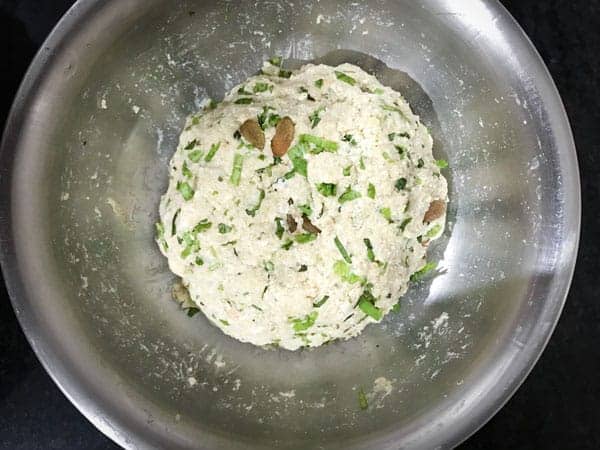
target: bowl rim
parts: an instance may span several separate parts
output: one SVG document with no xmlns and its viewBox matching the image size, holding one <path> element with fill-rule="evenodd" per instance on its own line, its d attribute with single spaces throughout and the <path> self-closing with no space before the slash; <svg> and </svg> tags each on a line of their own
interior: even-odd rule
<svg viewBox="0 0 600 450">
<path fill-rule="evenodd" d="M 77 0 L 58 22 L 37 52 L 20 85 L 7 118 L 0 146 L 0 234 L 0 264 L 9 296 L 15 313 L 28 341 L 45 370 L 66 397 L 94 426 L 120 446 L 127 448 L 135 447 L 139 444 L 152 446 L 149 436 L 143 436 L 134 425 L 102 413 L 102 405 L 94 396 L 95 392 L 69 372 L 69 366 L 60 350 L 46 344 L 44 337 L 45 330 L 39 327 L 39 320 L 28 305 L 24 281 L 18 265 L 11 212 L 13 202 L 13 170 L 21 139 L 21 125 L 29 114 L 32 101 L 39 93 L 38 88 L 52 65 L 54 52 L 60 52 L 61 46 L 99 6 L 100 0 Z M 510 399 L 528 376 L 540 357 L 554 331 L 564 306 L 573 277 L 580 238 L 581 218 L 581 192 L 579 171 L 575 145 L 569 120 L 559 93 L 547 67 L 532 42 L 517 22 L 499 0 L 485 3 L 487 7 L 508 23 L 519 36 L 523 47 L 534 59 L 533 64 L 538 66 L 542 76 L 535 79 L 536 83 L 543 86 L 554 106 L 549 112 L 555 123 L 560 123 L 564 133 L 558 137 L 558 151 L 566 160 L 566 170 L 573 175 L 568 180 L 564 180 L 565 190 L 574 202 L 571 211 L 574 215 L 569 232 L 575 234 L 575 245 L 566 270 L 568 277 L 563 284 L 562 290 L 545 310 L 550 316 L 550 326 L 543 330 L 536 346 L 524 349 L 518 360 L 512 362 L 519 365 L 510 382 L 499 392 L 490 391 L 482 402 L 487 403 L 476 419 L 462 423 L 444 444 L 452 447 L 466 440 L 486 424 Z M 390 444 L 389 436 L 385 443 Z"/>
</svg>

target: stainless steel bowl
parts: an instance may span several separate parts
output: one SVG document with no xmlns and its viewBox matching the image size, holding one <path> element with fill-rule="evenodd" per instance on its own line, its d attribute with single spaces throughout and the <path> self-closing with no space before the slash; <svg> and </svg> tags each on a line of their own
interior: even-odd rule
<svg viewBox="0 0 600 450">
<path fill-rule="evenodd" d="M 579 236 L 580 192 L 574 145 L 563 107 L 552 81 L 538 54 L 509 14 L 495 1 L 405 0 L 349 1 L 264 1 L 80 0 L 61 21 L 37 56 L 19 92 L 3 139 L 1 159 L 1 229 L 2 265 L 17 315 L 38 357 L 70 400 L 106 435 L 128 448 L 417 448 L 450 447 L 463 440 L 499 409 L 523 380 L 546 344 L 560 313 L 571 278 Z M 430 252 L 443 269 L 432 281 L 414 287 L 403 301 L 401 312 L 366 330 L 359 338 L 310 351 L 267 351 L 231 340 L 199 317 L 188 319 L 169 298 L 172 278 L 152 239 L 158 200 L 167 183 L 167 165 L 185 116 L 196 110 L 205 96 L 219 97 L 234 84 L 256 72 L 263 60 L 276 53 L 298 61 L 355 62 L 403 92 L 434 134 L 436 154 L 448 157 L 451 194 L 448 231 Z M 360 411 L 357 394 L 362 387 L 369 398 L 369 410 Z"/>
</svg>

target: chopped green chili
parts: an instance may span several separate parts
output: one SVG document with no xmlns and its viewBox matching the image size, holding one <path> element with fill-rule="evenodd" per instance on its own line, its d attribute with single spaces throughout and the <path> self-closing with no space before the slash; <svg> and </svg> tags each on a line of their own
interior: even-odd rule
<svg viewBox="0 0 600 450">
<path fill-rule="evenodd" d="M 282 219 L 278 217 L 276 218 L 275 219 L 276 225 L 276 229 L 275 233 L 278 238 L 281 239 L 285 230 L 283 226 L 282 225 Z"/>
<path fill-rule="evenodd" d="M 351 272 L 351 268 L 349 264 L 342 260 L 339 260 L 334 263 L 333 269 L 335 274 L 339 276 L 342 280 L 351 284 L 362 282 L 363 278 Z"/>
<path fill-rule="evenodd" d="M 195 139 L 191 141 L 183 148 L 186 150 L 190 150 L 194 148 L 198 143 L 197 139 Z"/>
<path fill-rule="evenodd" d="M 193 197 L 195 192 L 187 182 L 182 182 L 178 181 L 176 187 L 177 191 L 179 191 L 183 197 L 185 201 L 190 201 Z"/>
<path fill-rule="evenodd" d="M 230 183 L 236 186 L 238 186 L 240 182 L 241 177 L 244 158 L 242 154 L 236 153 L 234 156 L 231 176 L 230 177 Z"/>
<path fill-rule="evenodd" d="M 337 236 L 334 238 L 334 242 L 337 248 L 344 259 L 347 263 L 351 264 L 352 260 L 350 256 L 345 248 Z"/>
<path fill-rule="evenodd" d="M 317 234 L 309 233 L 303 233 L 295 236 L 295 241 L 300 244 L 308 243 L 317 239 Z"/>
<path fill-rule="evenodd" d="M 369 198 L 374 199 L 376 195 L 376 191 L 375 186 L 371 183 L 368 184 L 367 194 Z"/>
<path fill-rule="evenodd" d="M 327 296 L 326 294 L 322 299 L 317 302 L 315 302 L 313 303 L 313 307 L 318 308 L 322 306 L 329 298 L 328 294 Z"/>
<path fill-rule="evenodd" d="M 321 183 L 317 184 L 317 191 L 323 195 L 323 196 L 328 197 L 335 196 L 337 192 L 337 185 L 332 183 Z"/>
<path fill-rule="evenodd" d="M 393 222 L 391 209 L 387 207 L 384 207 L 380 209 L 380 212 L 385 219 L 390 223 L 392 223 Z"/>
<path fill-rule="evenodd" d="M 348 75 L 344 73 L 339 71 L 335 71 L 335 74 L 337 79 L 353 86 L 356 84 L 356 80 Z"/>
<path fill-rule="evenodd" d="M 437 267 L 437 262 L 430 262 L 426 264 L 421 268 L 410 276 L 410 280 L 413 281 L 418 281 L 424 278 L 426 274 L 433 270 Z"/>
<path fill-rule="evenodd" d="M 412 218 L 411 217 L 407 217 L 409 218 L 404 219 L 399 226 L 399 229 L 402 231 L 404 231 L 407 225 L 411 222 Z"/>
<path fill-rule="evenodd" d="M 287 154 L 290 159 L 292 163 L 294 172 L 297 172 L 307 178 L 307 161 L 303 155 L 303 150 L 301 146 L 297 145 L 288 150 Z"/>
<path fill-rule="evenodd" d="M 373 295 L 369 289 L 365 289 L 359 298 L 358 302 L 358 306 L 361 311 L 367 315 L 378 321 L 382 318 L 383 315 L 381 309 L 375 306 L 376 299 Z"/>
<path fill-rule="evenodd" d="M 311 128 L 315 128 L 321 120 L 321 116 L 320 115 L 325 109 L 324 107 L 320 107 L 311 113 L 308 117 L 311 124 Z"/>
<path fill-rule="evenodd" d="M 171 230 L 171 236 L 173 236 L 175 235 L 177 230 L 176 225 L 176 220 L 181 211 L 181 208 L 179 208 L 174 214 L 172 219 Z"/>
<path fill-rule="evenodd" d="M 336 152 L 338 149 L 338 145 L 336 142 L 324 139 L 313 135 L 307 134 L 301 134 L 299 137 L 299 142 L 302 144 L 309 144 L 309 149 L 310 153 L 318 154 L 324 151 L 331 152 Z"/>
<path fill-rule="evenodd" d="M 259 198 L 257 204 L 253 207 L 245 210 L 247 214 L 253 217 L 254 217 L 256 213 L 260 208 L 265 197 L 265 192 L 262 188 L 259 192 Z"/>
<path fill-rule="evenodd" d="M 249 97 L 242 97 L 244 98 L 239 98 L 234 102 L 235 104 L 246 105 L 252 103 L 253 99 Z"/>
<path fill-rule="evenodd" d="M 196 163 L 200 161 L 204 155 L 204 153 L 200 150 L 195 150 L 191 152 L 190 152 L 188 156 L 188 157 L 192 163 L 193 162 Z"/>
<path fill-rule="evenodd" d="M 361 195 L 358 191 L 352 190 L 350 186 L 348 186 L 348 187 L 344 193 L 338 198 L 338 203 L 343 204 L 347 202 L 355 200 L 361 197 Z"/>
<path fill-rule="evenodd" d="M 313 326 L 318 316 L 318 311 L 313 311 L 302 319 L 292 319 L 293 328 L 295 332 L 300 332 L 305 331 Z"/>
<path fill-rule="evenodd" d="M 219 150 L 220 146 L 220 141 L 219 143 L 213 144 L 211 145 L 210 149 L 205 157 L 205 162 L 210 162 L 214 157 L 217 151 Z"/>
</svg>

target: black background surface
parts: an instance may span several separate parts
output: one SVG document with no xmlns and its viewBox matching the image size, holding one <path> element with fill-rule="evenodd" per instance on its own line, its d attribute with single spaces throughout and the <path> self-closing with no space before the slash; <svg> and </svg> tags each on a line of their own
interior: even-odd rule
<svg viewBox="0 0 600 450">
<path fill-rule="evenodd" d="M 600 200 L 600 56 L 600 0 L 549 1 L 529 0 L 503 0 L 504 4 L 515 17 L 533 41 L 552 73 L 568 112 L 577 144 L 582 183 L 583 204 L 582 237 L 575 276 L 563 315 L 545 352 L 524 384 L 507 404 L 488 424 L 462 445 L 461 449 L 488 449 L 492 448 L 529 449 L 547 448 L 570 449 L 600 449 L 600 319 L 599 282 L 600 214 L 595 206 Z M 113 449 L 118 447 L 99 432 L 68 402 L 43 369 L 30 348 L 16 320 L 3 284 L 0 282 L 0 449 Z M 0 126 L 3 126 L 18 85 L 36 51 L 54 25 L 71 4 L 72 0 L 0 0 L 0 66 L 1 88 Z"/>
</svg>

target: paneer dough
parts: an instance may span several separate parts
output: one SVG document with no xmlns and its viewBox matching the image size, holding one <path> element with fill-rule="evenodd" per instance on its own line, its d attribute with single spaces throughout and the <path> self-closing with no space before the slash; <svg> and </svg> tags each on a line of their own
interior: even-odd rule
<svg viewBox="0 0 600 450">
<path fill-rule="evenodd" d="M 220 104 L 210 103 L 201 112 L 189 117 L 170 165 L 170 184 L 160 203 L 160 221 L 157 225 L 157 241 L 173 273 L 180 277 L 192 300 L 211 322 L 229 336 L 260 346 L 274 345 L 291 350 L 357 336 L 369 323 L 376 323 L 396 305 L 409 286 L 409 281 L 431 267 L 426 261 L 427 243 L 443 234 L 447 199 L 447 182 L 441 172 L 446 163 L 432 156 L 432 137 L 400 93 L 380 84 L 377 79 L 354 65 L 307 65 L 296 71 L 282 70 L 279 59 L 270 61 L 259 74 L 232 89 Z"/>
</svg>

